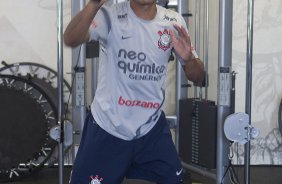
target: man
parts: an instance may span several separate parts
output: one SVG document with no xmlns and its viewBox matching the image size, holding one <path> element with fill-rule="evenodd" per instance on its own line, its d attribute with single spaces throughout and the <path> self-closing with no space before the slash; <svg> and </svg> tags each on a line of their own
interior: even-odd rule
<svg viewBox="0 0 282 184">
<path fill-rule="evenodd" d="M 74 47 L 91 40 L 98 40 L 100 44 L 99 68 L 98 77 L 99 81 L 94 100 L 91 106 L 91 110 L 86 119 L 81 142 L 74 165 L 71 180 L 71 184 L 100 184 L 120 184 L 124 177 L 147 180 L 162 184 L 176 184 L 181 182 L 182 168 L 167 125 L 165 115 L 161 109 L 164 101 L 164 85 L 169 57 L 174 50 L 182 65 L 188 79 L 200 85 L 204 77 L 204 71 L 202 62 L 194 56 L 184 19 L 177 13 L 157 5 L 155 0 L 132 0 L 109 6 L 103 5 L 107 0 L 90 0 L 83 10 L 72 19 L 65 32 L 64 39 L 66 45 Z"/>
</svg>

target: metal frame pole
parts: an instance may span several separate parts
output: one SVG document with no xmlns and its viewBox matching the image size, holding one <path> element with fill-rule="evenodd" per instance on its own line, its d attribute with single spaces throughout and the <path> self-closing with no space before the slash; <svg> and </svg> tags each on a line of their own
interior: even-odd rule
<svg viewBox="0 0 282 184">
<path fill-rule="evenodd" d="M 245 111 L 249 116 L 249 124 L 251 124 L 251 110 L 252 90 L 252 70 L 253 50 L 253 20 L 254 4 L 254 0 L 248 0 L 248 6 L 247 27 L 247 43 L 246 70 L 246 98 Z M 248 141 L 245 145 L 244 166 L 244 183 L 246 184 L 250 183 L 250 141 Z"/>
<path fill-rule="evenodd" d="M 179 100 L 185 98 L 187 98 L 188 92 L 187 88 L 181 87 L 184 86 L 185 82 L 187 83 L 187 80 L 184 73 L 181 65 L 180 65 L 178 61 L 176 64 L 176 114 L 177 118 L 176 131 L 176 137 L 175 144 L 178 151 L 179 145 Z M 210 170 L 208 170 L 199 166 L 195 166 L 191 164 L 188 164 L 184 162 L 182 162 L 182 166 L 185 168 L 194 172 L 210 178 L 215 180 L 217 175 Z M 189 0 L 178 0 L 178 12 L 183 15 L 187 15 L 189 14 L 188 11 Z M 188 20 L 186 20 L 187 22 L 188 25 Z"/>
<path fill-rule="evenodd" d="M 217 116 L 218 114 L 217 135 L 217 177 L 216 184 L 226 183 L 226 180 L 223 179 L 224 172 L 229 161 L 228 157 L 229 147 L 229 143 L 224 134 L 223 129 L 224 121 L 226 117 L 230 114 L 231 108 L 230 100 L 231 98 L 231 75 L 232 53 L 232 27 L 233 5 L 233 0 L 219 0 L 219 35 L 218 68 L 218 100 L 217 98 L 218 104 L 218 109 Z"/>
<path fill-rule="evenodd" d="M 206 78 L 205 85 L 205 100 L 209 99 L 208 98 L 208 69 L 209 51 L 208 53 L 209 47 L 209 0 L 205 0 L 205 28 L 204 45 L 204 57 L 205 73 L 205 80 Z"/>
<path fill-rule="evenodd" d="M 63 92 L 63 28 L 63 4 L 62 0 L 57 0 L 57 58 L 58 78 L 57 77 L 58 82 L 58 123 L 60 126 L 61 131 L 60 132 L 59 151 L 58 155 L 59 159 L 59 184 L 63 184 L 63 175 L 64 155 L 64 114 L 63 116 L 64 109 L 63 104 L 64 106 L 63 97 L 64 93 Z"/>
<path fill-rule="evenodd" d="M 211 179 L 216 180 L 216 174 L 210 170 L 207 169 L 199 166 L 195 166 L 191 164 L 189 164 L 182 162 L 183 167 L 189 169 L 189 170 L 202 175 L 203 176 Z"/>
<path fill-rule="evenodd" d="M 74 159 L 81 139 L 81 135 L 83 128 L 84 122 L 86 115 L 85 94 L 85 85 L 86 81 L 85 72 L 86 50 L 86 46 L 87 45 L 83 44 L 82 45 L 72 49 L 72 69 L 77 69 L 73 75 L 72 75 L 74 82 L 73 86 L 76 86 L 73 88 L 72 95 L 72 118 L 74 131 L 75 133 L 73 139 L 74 148 L 73 149 L 73 159 Z M 72 0 L 71 15 L 74 16 L 81 10 L 85 7 L 85 0 Z M 78 85 L 79 87 L 81 89 L 78 89 Z"/>
<path fill-rule="evenodd" d="M 200 44 L 201 46 L 200 41 L 200 34 L 201 30 L 200 28 L 201 20 L 200 22 L 201 16 L 201 0 L 196 0 L 195 5 L 195 43 L 194 43 L 196 51 L 199 54 L 197 55 L 201 55 Z M 195 86 L 194 89 L 194 97 L 196 97 L 200 96 L 201 99 L 202 93 L 201 95 L 202 91 L 202 89 L 198 90 L 198 87 Z M 200 95 L 198 94 L 199 92 L 200 94 Z"/>
<path fill-rule="evenodd" d="M 91 99 L 94 99 L 95 93 L 97 88 L 98 82 L 98 72 L 99 60 L 98 58 L 94 58 L 92 59 L 91 60 L 91 66 L 92 70 L 91 77 Z"/>
<path fill-rule="evenodd" d="M 184 72 L 180 63 L 177 60 L 176 65 L 176 87 L 175 91 L 176 89 L 175 95 L 176 93 L 176 115 L 177 119 L 175 137 L 175 145 L 177 150 L 179 150 L 179 100 L 185 98 L 187 98 L 188 93 L 188 89 L 186 87 L 182 87 L 183 84 L 187 83 L 187 80 Z M 178 12 L 182 15 L 188 15 L 189 11 L 188 10 L 188 0 L 178 0 L 177 7 L 178 5 Z M 188 18 L 187 16 L 186 22 L 188 25 Z"/>
<path fill-rule="evenodd" d="M 201 0 L 196 0 L 195 5 L 195 44 L 194 42 L 196 50 L 200 56 L 200 23 L 201 7 Z"/>
</svg>

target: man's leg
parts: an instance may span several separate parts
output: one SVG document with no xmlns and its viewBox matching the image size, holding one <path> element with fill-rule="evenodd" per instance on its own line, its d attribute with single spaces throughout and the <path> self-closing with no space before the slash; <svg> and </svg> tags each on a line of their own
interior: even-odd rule
<svg viewBox="0 0 282 184">
<path fill-rule="evenodd" d="M 73 168 L 70 184 L 80 184 L 99 183 L 97 182 L 108 184 L 117 184 L 121 183 L 125 175 L 125 173 L 130 164 L 131 158 L 130 158 L 132 151 L 132 145 L 130 141 L 125 141 L 117 138 L 109 134 L 102 129 L 95 123 L 93 118 L 91 114 L 89 114 L 86 119 L 80 146 L 76 156 L 75 162 Z"/>
<path fill-rule="evenodd" d="M 166 119 L 163 113 L 158 122 L 152 130 L 146 135 L 135 142 L 135 156 L 132 164 L 130 168 L 127 173 L 128 178 L 142 179 L 155 182 L 161 184 L 177 184 L 182 182 L 182 177 L 183 171 L 180 160 L 171 136 L 170 130 L 167 124 Z"/>
</svg>

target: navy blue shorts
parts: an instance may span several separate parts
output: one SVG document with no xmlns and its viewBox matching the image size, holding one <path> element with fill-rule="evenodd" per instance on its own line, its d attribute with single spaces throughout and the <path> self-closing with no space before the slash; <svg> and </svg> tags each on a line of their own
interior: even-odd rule
<svg viewBox="0 0 282 184">
<path fill-rule="evenodd" d="M 148 180 L 160 184 L 177 184 L 182 182 L 182 167 L 172 139 L 170 131 L 163 112 L 154 128 L 144 136 L 138 139 L 130 141 L 123 140 L 111 135 L 98 126 L 95 122 L 90 112 L 86 119 L 80 146 L 75 159 L 70 184 L 121 184 L 124 178 Z"/>
</svg>

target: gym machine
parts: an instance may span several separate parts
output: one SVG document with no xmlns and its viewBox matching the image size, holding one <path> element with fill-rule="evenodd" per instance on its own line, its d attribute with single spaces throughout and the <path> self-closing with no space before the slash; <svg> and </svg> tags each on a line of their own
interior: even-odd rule
<svg viewBox="0 0 282 184">
<path fill-rule="evenodd" d="M 181 73 L 181 67 L 177 65 L 177 85 L 176 89 L 177 111 L 177 147 L 183 160 L 183 166 L 187 169 L 203 175 L 210 178 L 215 179 L 217 184 L 222 184 L 230 182 L 225 177 L 231 163 L 230 157 L 228 159 L 230 141 L 239 142 L 245 145 L 245 154 L 244 183 L 247 184 L 250 182 L 250 140 L 255 138 L 259 135 L 259 130 L 251 126 L 251 98 L 252 76 L 252 44 L 253 22 L 253 0 L 248 0 L 247 55 L 247 67 L 246 72 L 247 76 L 246 91 L 246 113 L 238 113 L 234 114 L 234 106 L 235 100 L 234 91 L 235 89 L 233 80 L 235 75 L 232 71 L 232 56 L 232 18 L 233 2 L 230 0 L 219 0 L 219 23 L 218 82 L 218 90 L 217 107 L 211 101 L 203 101 L 201 95 L 201 90 L 195 89 L 195 97 L 200 93 L 200 98 L 190 99 L 183 99 L 184 93 L 180 86 L 186 80 Z M 208 24 L 208 3 L 206 0 L 206 24 Z M 181 13 L 183 6 L 182 1 L 179 1 L 179 10 Z M 188 135 L 181 129 L 191 130 L 190 135 Z M 200 6 L 200 2 L 196 1 L 196 11 Z M 198 24 L 198 20 L 196 16 L 195 21 L 196 29 Z M 216 138 L 216 156 L 214 155 L 215 143 Z M 206 29 L 204 35 L 208 35 L 208 29 Z M 205 42 L 207 43 L 209 39 L 205 36 Z M 205 50 L 205 58 L 207 58 L 207 50 Z M 216 159 L 216 165 L 212 162 Z M 205 94 L 207 97 L 207 88 Z M 216 133 L 217 136 L 211 136 Z M 216 115 L 213 111 L 217 111 Z M 206 75 L 206 80 L 209 78 Z M 215 131 L 215 124 L 217 127 Z"/>
</svg>

